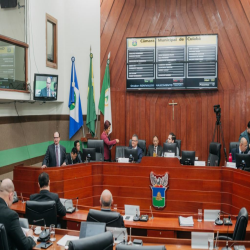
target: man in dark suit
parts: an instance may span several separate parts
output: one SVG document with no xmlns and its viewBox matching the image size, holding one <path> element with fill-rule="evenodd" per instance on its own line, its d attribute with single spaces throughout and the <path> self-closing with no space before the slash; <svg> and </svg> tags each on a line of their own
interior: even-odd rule
<svg viewBox="0 0 250 250">
<path fill-rule="evenodd" d="M 55 132 L 54 135 L 54 144 L 48 146 L 44 159 L 42 164 L 42 168 L 49 167 L 53 167 L 57 166 L 66 165 L 66 151 L 65 147 L 64 147 L 59 144 L 60 140 L 60 134 L 59 132 Z"/>
<path fill-rule="evenodd" d="M 77 153 L 78 153 L 76 148 L 75 147 L 73 148 L 72 149 L 70 154 L 67 154 L 66 159 L 66 165 L 78 164 L 76 163 L 78 163 L 77 158 Z"/>
<path fill-rule="evenodd" d="M 40 202 L 47 201 L 56 201 L 57 213 L 59 216 L 65 216 L 66 214 L 66 210 L 59 198 L 58 194 L 50 192 L 50 183 L 49 176 L 47 173 L 43 172 L 39 175 L 38 182 L 38 184 L 40 189 L 40 193 L 31 195 L 30 198 L 31 201 L 42 201 Z"/>
<path fill-rule="evenodd" d="M 40 97 L 52 97 L 54 96 L 54 92 L 53 91 L 50 87 L 51 87 L 51 79 L 52 78 L 48 77 L 46 83 L 46 87 L 42 89 L 40 93 Z"/>
<path fill-rule="evenodd" d="M 1 184 L 0 189 L 0 223 L 4 224 L 6 231 L 8 240 L 9 250 L 19 249 L 20 250 L 28 250 L 33 248 L 36 244 L 34 240 L 33 239 L 33 232 L 34 231 L 30 230 L 25 235 L 21 227 L 20 226 L 19 217 L 17 213 L 13 210 L 10 209 L 11 206 L 13 201 L 14 191 L 14 187 L 13 182 L 9 179 L 4 179 Z"/>
<path fill-rule="evenodd" d="M 232 152 L 232 159 L 234 163 L 236 160 L 236 154 L 247 154 L 248 152 L 248 143 L 246 138 L 242 137 L 240 140 L 240 144 L 239 147 L 233 148 L 231 154 Z"/>
<path fill-rule="evenodd" d="M 154 156 L 154 151 L 156 155 L 157 156 L 162 156 L 163 149 L 162 147 L 157 144 L 159 144 L 159 140 L 157 136 L 154 136 L 153 139 L 153 145 L 149 145 L 148 151 L 147 152 L 147 156 Z"/>
<path fill-rule="evenodd" d="M 109 190 L 105 189 L 102 193 L 100 199 L 101 210 L 107 212 L 112 212 L 111 209 L 111 205 L 113 204 L 113 200 L 111 192 Z M 124 224 L 123 218 L 120 214 L 119 219 L 119 224 L 122 226 L 120 227 L 125 227 Z"/>
<path fill-rule="evenodd" d="M 80 144 L 79 140 L 77 140 L 74 142 L 74 146 L 77 150 L 77 158 L 76 159 L 77 163 L 82 163 L 82 154 L 80 150 Z"/>
<path fill-rule="evenodd" d="M 247 129 L 240 134 L 239 141 L 240 141 L 243 136 L 247 141 L 248 145 L 248 149 L 250 149 L 250 122 L 249 120 L 247 127 Z"/>
<path fill-rule="evenodd" d="M 143 155 L 142 149 L 138 146 L 138 137 L 135 133 L 132 137 L 132 146 L 128 148 L 133 149 L 137 149 L 138 154 L 138 158 L 137 163 L 140 163 Z"/>
</svg>

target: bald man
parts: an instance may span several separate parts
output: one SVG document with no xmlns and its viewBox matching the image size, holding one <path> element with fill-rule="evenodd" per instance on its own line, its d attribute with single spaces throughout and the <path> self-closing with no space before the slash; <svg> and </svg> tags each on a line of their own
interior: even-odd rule
<svg viewBox="0 0 250 250">
<path fill-rule="evenodd" d="M 51 97 L 53 96 L 53 92 L 51 88 L 51 79 L 49 76 L 46 81 L 46 87 L 42 89 L 41 88 L 40 97 Z"/>
<path fill-rule="evenodd" d="M 13 249 L 24 250 L 28 250 L 33 248 L 36 244 L 32 237 L 33 235 L 33 231 L 29 230 L 25 236 L 20 226 L 18 214 L 14 211 L 10 209 L 11 204 L 12 206 L 13 201 L 14 191 L 14 187 L 13 182 L 9 179 L 4 179 L 1 184 L 0 189 L 0 223 L 4 224 L 6 231 L 8 240 L 9 250 L 15 250 Z"/>
<path fill-rule="evenodd" d="M 113 198 L 111 192 L 109 190 L 105 189 L 102 193 L 100 199 L 101 210 L 107 212 L 112 212 L 111 210 L 111 206 L 113 203 Z M 121 214 L 119 219 L 121 223 L 122 227 L 126 227 L 124 225 L 123 216 L 122 218 Z"/>
<path fill-rule="evenodd" d="M 240 140 L 240 144 L 239 147 L 233 148 L 231 154 L 232 152 L 232 159 L 234 163 L 236 160 L 236 154 L 247 154 L 248 152 L 248 143 L 246 138 L 242 137 Z"/>
</svg>

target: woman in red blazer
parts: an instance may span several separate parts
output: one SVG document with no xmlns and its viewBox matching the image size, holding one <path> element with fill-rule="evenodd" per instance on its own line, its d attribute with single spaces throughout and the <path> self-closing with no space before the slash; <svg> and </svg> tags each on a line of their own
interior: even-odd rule
<svg viewBox="0 0 250 250">
<path fill-rule="evenodd" d="M 110 139 L 108 135 L 109 135 L 111 127 L 111 124 L 107 119 L 104 124 L 104 130 L 102 134 L 101 133 L 101 138 L 104 142 L 104 159 L 105 161 L 109 161 L 111 160 L 110 153 L 110 147 L 116 144 L 117 143 L 119 143 L 119 140 L 117 139 L 110 141 Z"/>
</svg>

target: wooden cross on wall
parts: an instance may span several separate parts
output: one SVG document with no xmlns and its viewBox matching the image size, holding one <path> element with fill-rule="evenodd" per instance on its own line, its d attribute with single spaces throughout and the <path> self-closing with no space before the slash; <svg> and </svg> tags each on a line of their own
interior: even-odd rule
<svg viewBox="0 0 250 250">
<path fill-rule="evenodd" d="M 174 105 L 178 105 L 177 104 L 176 102 L 175 104 L 173 99 L 171 104 L 170 102 L 169 105 L 172 105 L 173 109 L 173 121 L 174 119 Z"/>
</svg>

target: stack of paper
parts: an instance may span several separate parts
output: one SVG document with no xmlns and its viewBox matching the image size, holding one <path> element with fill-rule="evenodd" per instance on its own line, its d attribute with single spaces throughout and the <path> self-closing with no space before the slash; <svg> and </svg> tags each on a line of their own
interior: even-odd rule
<svg viewBox="0 0 250 250">
<path fill-rule="evenodd" d="M 186 218 L 181 216 L 179 216 L 179 222 L 180 226 L 194 226 L 193 217 L 191 216 Z"/>
</svg>

